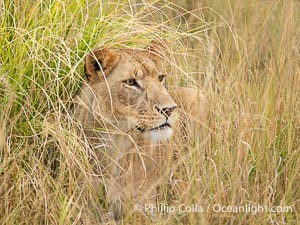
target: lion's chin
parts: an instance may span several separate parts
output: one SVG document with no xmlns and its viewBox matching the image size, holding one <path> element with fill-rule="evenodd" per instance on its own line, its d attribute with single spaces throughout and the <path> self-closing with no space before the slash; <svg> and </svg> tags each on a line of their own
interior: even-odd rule
<svg viewBox="0 0 300 225">
<path fill-rule="evenodd" d="M 171 127 L 166 127 L 162 129 L 149 130 L 144 132 L 143 134 L 144 138 L 152 142 L 152 143 L 167 142 L 170 137 L 172 136 L 173 130 Z"/>
</svg>

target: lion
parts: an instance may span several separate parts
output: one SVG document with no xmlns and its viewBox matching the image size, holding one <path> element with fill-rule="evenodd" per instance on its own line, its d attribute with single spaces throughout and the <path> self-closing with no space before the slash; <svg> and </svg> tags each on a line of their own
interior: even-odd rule
<svg viewBox="0 0 300 225">
<path fill-rule="evenodd" d="M 93 50 L 86 56 L 84 68 L 87 81 L 78 95 L 75 110 L 75 116 L 83 126 L 86 135 L 102 165 L 102 173 L 106 175 L 106 187 L 108 198 L 114 206 L 113 212 L 116 219 L 120 216 L 123 202 L 134 204 L 155 203 L 156 188 L 168 175 L 170 166 L 173 161 L 173 143 L 193 132 L 198 130 L 199 124 L 205 117 L 206 100 L 204 96 L 197 88 L 178 88 L 169 90 L 167 84 L 168 75 L 164 70 L 166 61 L 164 45 L 153 41 L 146 49 L 114 49 L 102 48 Z"/>
</svg>

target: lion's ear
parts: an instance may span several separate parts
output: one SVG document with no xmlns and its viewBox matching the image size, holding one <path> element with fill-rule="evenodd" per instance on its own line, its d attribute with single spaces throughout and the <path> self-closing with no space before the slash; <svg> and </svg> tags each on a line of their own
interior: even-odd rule
<svg viewBox="0 0 300 225">
<path fill-rule="evenodd" d="M 168 45 L 167 41 L 162 39 L 163 40 L 155 40 L 151 41 L 149 45 L 146 49 L 147 50 L 154 55 L 155 55 L 161 58 L 165 58 L 167 54 Z"/>
<path fill-rule="evenodd" d="M 87 55 L 85 61 L 85 73 L 87 78 L 90 83 L 94 83 L 94 82 L 103 80 L 104 76 L 108 76 L 109 74 L 112 70 L 117 65 L 120 58 L 120 56 L 115 50 L 109 49 L 103 48 L 105 49 L 98 49 L 94 50 Z"/>
</svg>

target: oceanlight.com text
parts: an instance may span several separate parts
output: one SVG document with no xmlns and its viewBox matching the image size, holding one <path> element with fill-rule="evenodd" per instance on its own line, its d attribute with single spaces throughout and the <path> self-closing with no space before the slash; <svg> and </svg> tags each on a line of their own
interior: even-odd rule
<svg viewBox="0 0 300 225">
<path fill-rule="evenodd" d="M 207 212 L 222 213 L 244 213 L 251 214 L 255 215 L 259 213 L 292 213 L 294 208 L 291 206 L 269 206 L 257 204 L 232 205 L 210 204 L 205 205 L 197 204 L 190 204 L 192 205 L 184 204 L 174 205 L 164 204 L 137 204 L 133 207 L 135 211 L 142 211 L 147 212 L 164 214 L 169 213 L 203 213 Z"/>
</svg>

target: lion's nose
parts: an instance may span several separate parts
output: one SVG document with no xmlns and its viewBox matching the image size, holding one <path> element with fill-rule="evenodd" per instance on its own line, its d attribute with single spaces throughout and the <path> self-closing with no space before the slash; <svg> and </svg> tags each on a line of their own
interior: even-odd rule
<svg viewBox="0 0 300 225">
<path fill-rule="evenodd" d="M 177 105 L 176 105 L 169 107 L 165 107 L 161 109 L 159 107 L 155 106 L 156 110 L 167 117 L 170 117 L 173 112 L 177 107 Z"/>
<path fill-rule="evenodd" d="M 162 109 L 162 113 L 167 115 L 168 117 L 171 116 L 172 112 L 178 107 L 176 106 L 175 106 L 168 108 L 164 108 Z"/>
</svg>

